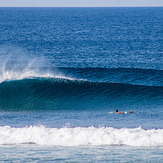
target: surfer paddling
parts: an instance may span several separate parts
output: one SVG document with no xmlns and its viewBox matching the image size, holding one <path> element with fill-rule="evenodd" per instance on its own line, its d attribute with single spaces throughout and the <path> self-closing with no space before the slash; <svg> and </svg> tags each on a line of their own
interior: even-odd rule
<svg viewBox="0 0 163 163">
<path fill-rule="evenodd" d="M 115 112 L 118 114 L 123 114 L 125 112 L 121 112 L 117 110 Z"/>
<path fill-rule="evenodd" d="M 123 114 L 125 113 L 117 110 L 115 112 L 118 114 Z M 130 111 L 129 113 L 134 113 L 134 111 Z"/>
</svg>

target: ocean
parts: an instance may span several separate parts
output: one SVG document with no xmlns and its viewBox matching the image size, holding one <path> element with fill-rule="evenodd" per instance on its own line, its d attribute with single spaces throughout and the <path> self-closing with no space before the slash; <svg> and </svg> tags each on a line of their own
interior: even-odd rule
<svg viewBox="0 0 163 163">
<path fill-rule="evenodd" d="M 0 162 L 117 162 L 163 162 L 163 8 L 159 7 L 135 8 L 130 8 L 0 8 L 0 126 Z M 121 114 L 115 113 L 115 109 L 125 113 Z M 135 113 L 128 113 L 133 110 Z"/>
</svg>

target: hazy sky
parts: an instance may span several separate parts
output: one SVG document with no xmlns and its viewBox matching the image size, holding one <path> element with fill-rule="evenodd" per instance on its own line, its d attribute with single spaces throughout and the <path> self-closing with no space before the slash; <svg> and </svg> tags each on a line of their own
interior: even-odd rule
<svg viewBox="0 0 163 163">
<path fill-rule="evenodd" d="M 0 7 L 111 7 L 128 6 L 163 6 L 163 0 L 0 0 Z"/>
</svg>

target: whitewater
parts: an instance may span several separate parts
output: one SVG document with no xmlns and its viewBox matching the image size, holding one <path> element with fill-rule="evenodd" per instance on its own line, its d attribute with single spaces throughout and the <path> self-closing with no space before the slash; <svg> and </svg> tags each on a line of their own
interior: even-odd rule
<svg viewBox="0 0 163 163">
<path fill-rule="evenodd" d="M 162 147 L 163 145 L 163 131 L 162 129 L 154 130 L 156 129 L 148 130 L 143 130 L 142 128 L 130 129 L 124 128 L 120 129 L 116 129 L 111 127 L 102 127 L 98 128 L 92 127 L 85 128 L 81 127 L 71 128 L 64 127 L 66 128 L 49 128 L 42 126 L 33 126 L 22 128 L 12 128 L 9 126 L 3 126 L 5 127 L 0 127 L 0 143 L 1 145 L 5 145 L 32 144 L 42 145 L 55 146 L 104 146 L 108 145 L 115 146 L 128 146 L 151 147 Z"/>
</svg>

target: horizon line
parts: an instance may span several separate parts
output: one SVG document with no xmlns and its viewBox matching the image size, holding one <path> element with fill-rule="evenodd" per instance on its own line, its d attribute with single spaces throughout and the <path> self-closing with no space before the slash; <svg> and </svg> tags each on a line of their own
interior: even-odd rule
<svg viewBox="0 0 163 163">
<path fill-rule="evenodd" d="M 126 8 L 130 8 L 131 7 L 132 8 L 137 7 L 135 8 L 142 7 L 163 7 L 163 6 L 0 6 L 0 8 L 124 8 L 122 7 Z"/>
</svg>

